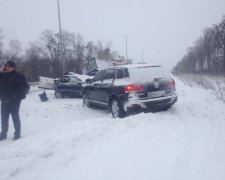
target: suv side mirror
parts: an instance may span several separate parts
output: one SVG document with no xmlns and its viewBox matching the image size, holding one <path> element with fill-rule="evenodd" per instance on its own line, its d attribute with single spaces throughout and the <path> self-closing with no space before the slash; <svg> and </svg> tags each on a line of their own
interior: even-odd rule
<svg viewBox="0 0 225 180">
<path fill-rule="evenodd" d="M 85 83 L 89 84 L 92 83 L 92 79 L 87 79 L 86 78 Z"/>
</svg>

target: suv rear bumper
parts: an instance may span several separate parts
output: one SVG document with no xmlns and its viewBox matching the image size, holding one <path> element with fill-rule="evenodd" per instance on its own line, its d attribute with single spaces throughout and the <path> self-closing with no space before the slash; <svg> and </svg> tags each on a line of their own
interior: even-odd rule
<svg viewBox="0 0 225 180">
<path fill-rule="evenodd" d="M 155 101 L 146 102 L 144 103 L 145 107 L 145 108 L 158 109 L 169 106 L 173 105 L 177 100 L 177 96 L 173 98 L 163 99 Z"/>
<path fill-rule="evenodd" d="M 139 108 L 148 109 L 159 109 L 165 107 L 167 107 L 173 105 L 177 100 L 177 96 L 175 92 L 173 95 L 169 96 L 156 98 L 150 99 L 139 99 L 136 97 L 132 96 L 128 98 L 127 102 L 124 103 L 124 110 L 127 111 L 129 109 L 135 109 L 139 107 Z"/>
</svg>

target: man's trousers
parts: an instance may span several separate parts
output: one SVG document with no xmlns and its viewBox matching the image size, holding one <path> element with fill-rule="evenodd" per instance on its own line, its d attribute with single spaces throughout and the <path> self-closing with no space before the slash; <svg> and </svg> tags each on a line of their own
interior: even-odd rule
<svg viewBox="0 0 225 180">
<path fill-rule="evenodd" d="M 14 137 L 20 137 L 21 129 L 21 124 L 20 120 L 19 111 L 21 101 L 16 101 L 14 102 L 8 102 L 10 103 L 2 102 L 1 105 L 1 136 L 6 137 L 7 137 L 8 130 L 9 126 L 9 118 L 10 114 L 11 114 L 14 126 L 15 131 L 14 133 Z"/>
</svg>

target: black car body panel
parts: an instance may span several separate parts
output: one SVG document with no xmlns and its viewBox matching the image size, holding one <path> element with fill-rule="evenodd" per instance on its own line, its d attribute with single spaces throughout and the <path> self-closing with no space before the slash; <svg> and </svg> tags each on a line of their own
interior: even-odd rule
<svg viewBox="0 0 225 180">
<path fill-rule="evenodd" d="M 128 66 L 122 66 L 110 68 L 103 70 L 101 70 L 96 74 L 91 83 L 84 87 L 83 93 L 88 97 L 88 101 L 92 104 L 104 107 L 110 107 L 112 99 L 115 98 L 120 102 L 122 108 L 126 112 L 130 109 L 138 107 L 148 109 L 157 109 L 165 107 L 169 107 L 177 101 L 176 89 L 175 88 L 175 82 L 172 78 L 170 74 L 164 71 L 161 66 L 141 65 L 136 66 L 132 65 L 131 66 L 127 65 Z"/>
</svg>

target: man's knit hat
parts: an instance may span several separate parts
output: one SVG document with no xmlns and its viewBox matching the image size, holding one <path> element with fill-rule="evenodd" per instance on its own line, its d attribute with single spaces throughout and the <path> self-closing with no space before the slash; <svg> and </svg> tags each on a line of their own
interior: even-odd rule
<svg viewBox="0 0 225 180">
<path fill-rule="evenodd" d="M 7 66 L 15 68 L 16 66 L 16 65 L 14 61 L 7 61 L 4 66 Z"/>
</svg>

